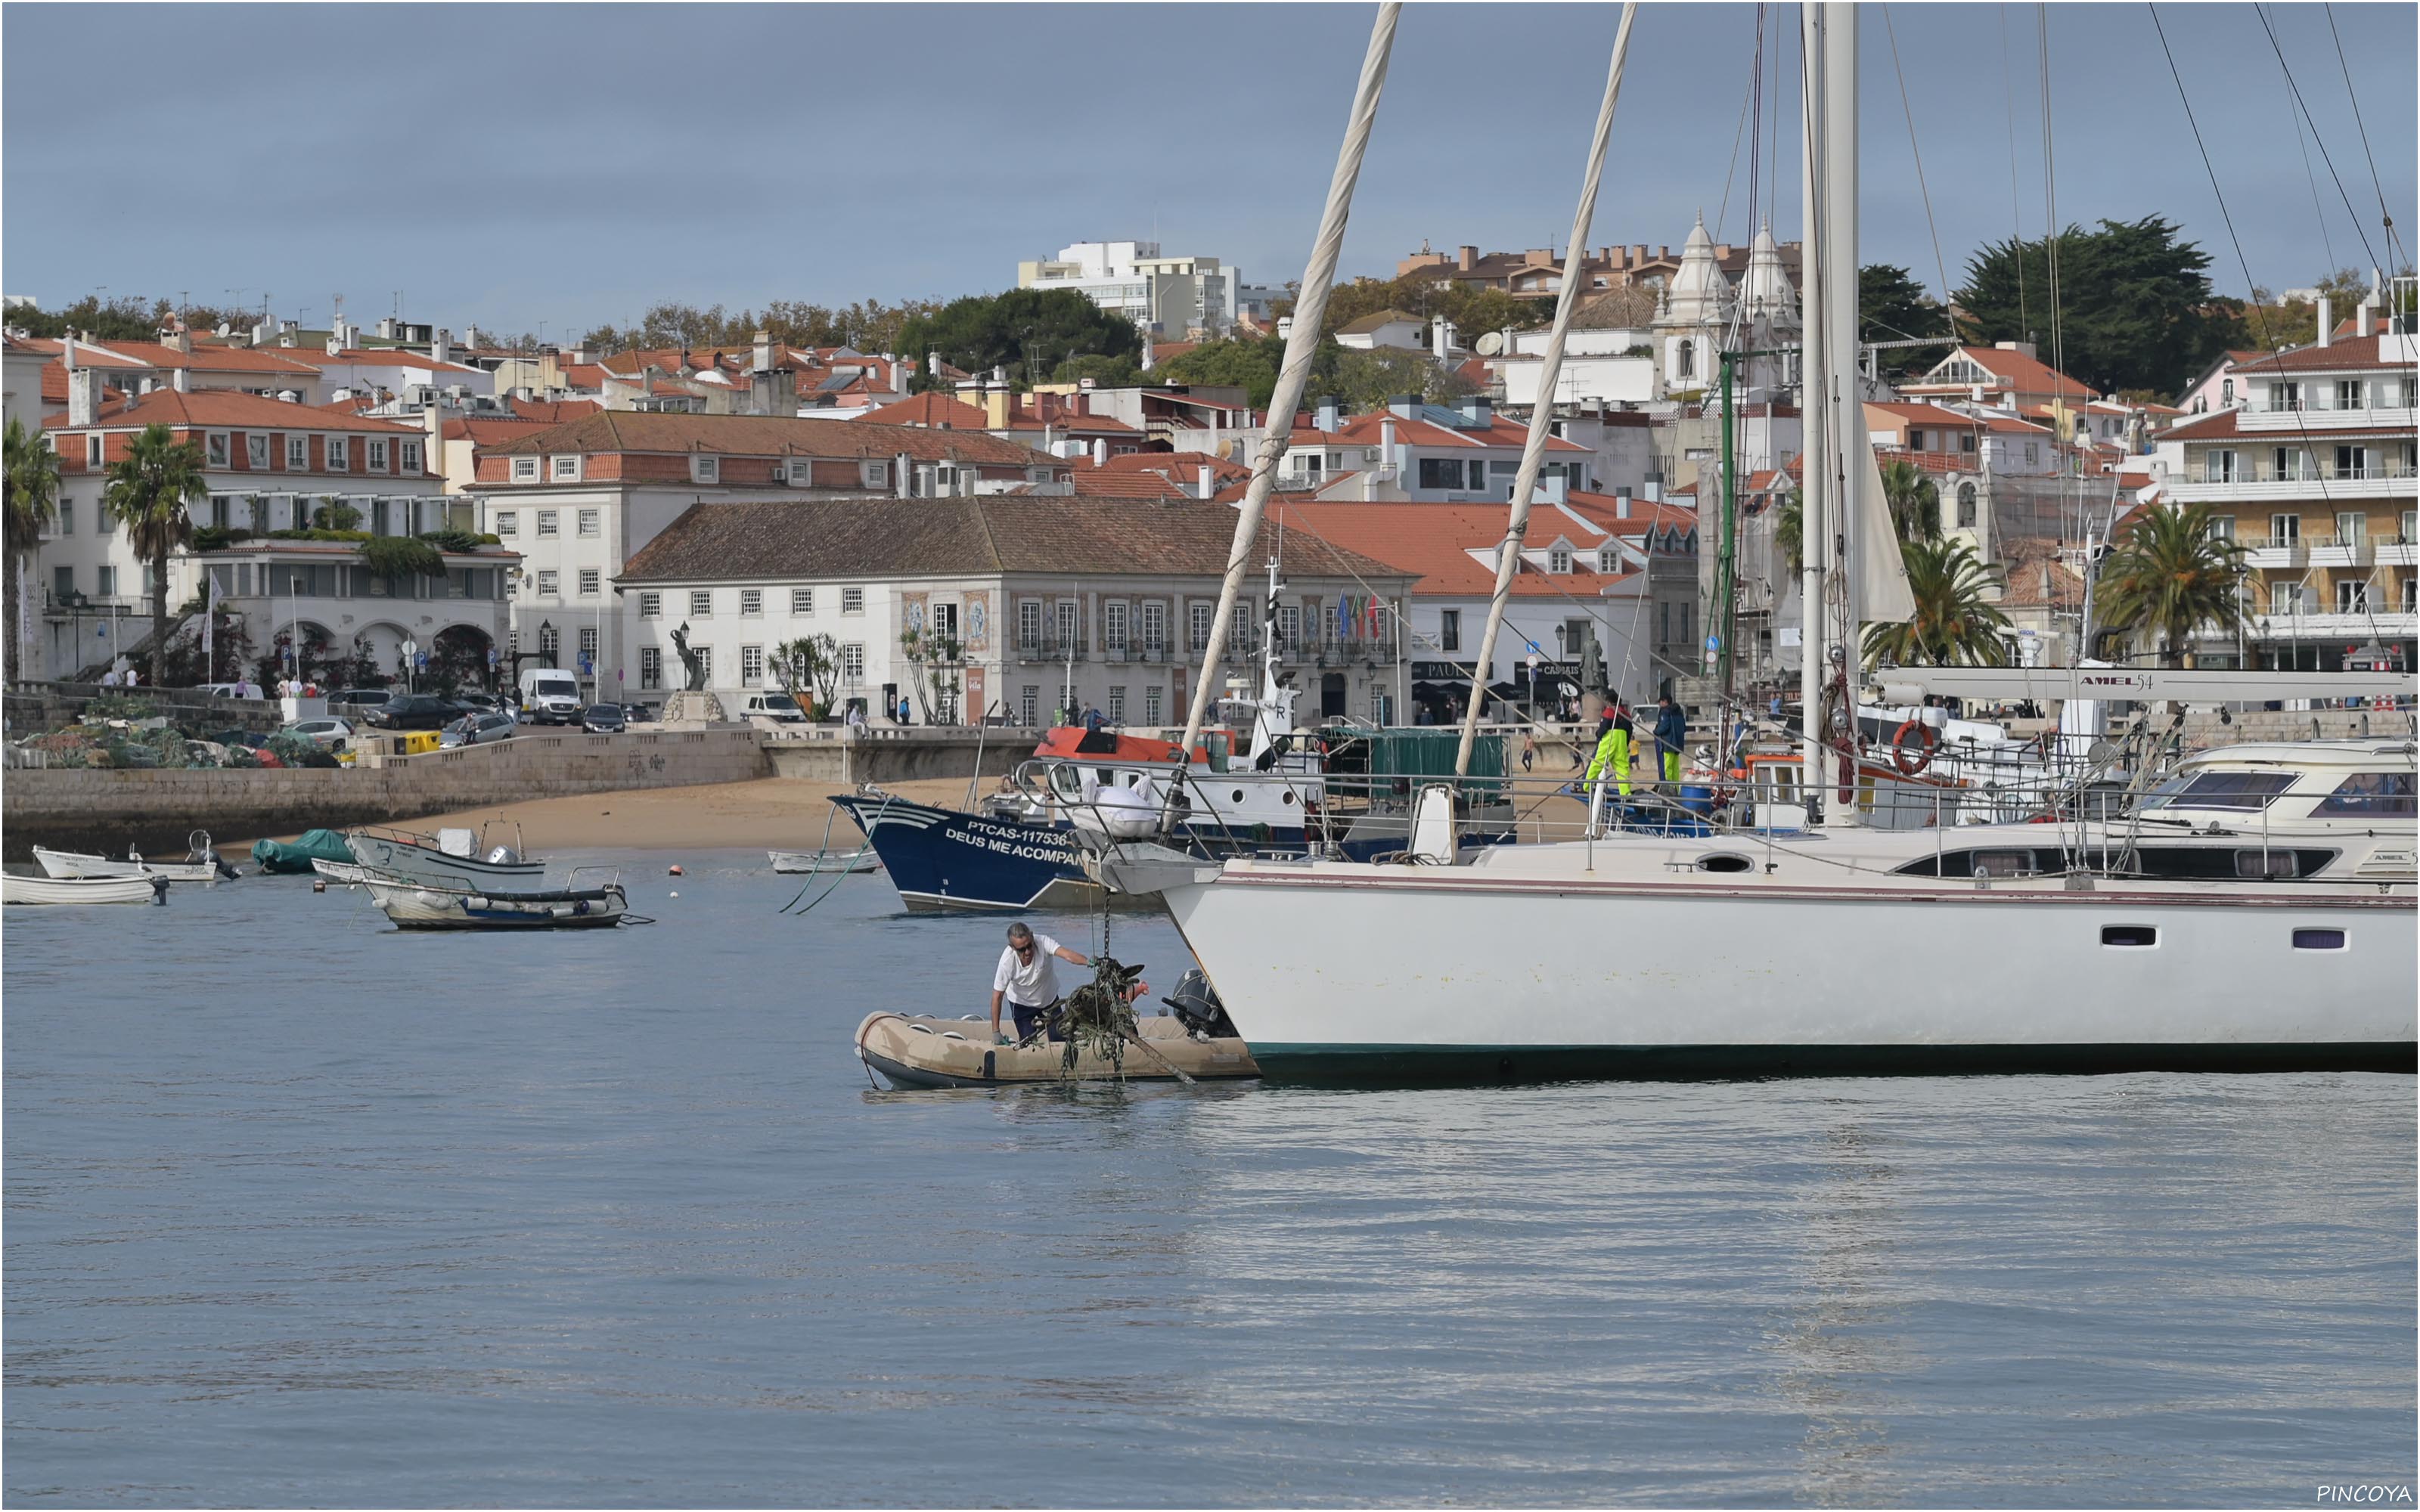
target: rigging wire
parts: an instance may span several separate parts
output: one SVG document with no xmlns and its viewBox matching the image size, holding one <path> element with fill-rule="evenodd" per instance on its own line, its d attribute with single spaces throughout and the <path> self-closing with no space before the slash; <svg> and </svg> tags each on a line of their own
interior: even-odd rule
<svg viewBox="0 0 2420 1512">
<path fill-rule="evenodd" d="M 2004 0 L 1999 8 L 2004 86 L 2010 175 L 2012 226 L 2012 250 L 2016 268 L 2020 306 L 2020 329 L 2025 332 L 2025 339 L 2032 339 L 2026 294 L 2024 261 L 2022 247 L 2022 221 L 2019 163 L 2014 125 L 2013 85 L 2007 25 L 2007 7 Z"/>
<path fill-rule="evenodd" d="M 1743 100 L 1739 120 L 1735 127 L 1735 134 L 1723 193 L 1714 223 L 1715 231 L 1719 236 L 1727 219 L 1728 207 L 1739 162 L 1741 147 L 1745 135 L 1752 103 L 1757 91 L 1758 69 L 1752 69 L 1750 81 Z M 1754 205 L 1753 184 L 1755 171 L 1751 162 L 1749 208 L 1752 218 Z"/>
<path fill-rule="evenodd" d="M 2303 117 L 2309 121 L 2312 137 L 2319 147 L 2323 162 L 2327 165 L 2339 194 L 2362 241 L 2366 255 L 2374 267 L 2380 260 L 2368 241 L 2358 212 L 2354 208 L 2324 142 L 2324 138 L 2302 96 L 2298 84 L 2282 52 L 2282 47 L 2263 5 L 2256 3 L 2253 8 L 2261 23 L 2279 63 L 2296 104 L 2301 107 Z"/>
<path fill-rule="evenodd" d="M 2314 220 L 2320 232 L 2328 268 L 2332 272 L 2340 266 L 2334 255 L 2332 238 L 2325 227 L 2324 213 L 2316 180 L 2316 174 L 2309 161 L 2308 142 L 2302 115 L 2288 100 L 2289 120 L 2295 130 L 2314 208 Z"/>
<path fill-rule="evenodd" d="M 2223 191 L 2220 187 L 2179 69 L 2158 16 L 2156 3 L 2146 3 L 2213 192 L 2247 288 L 2253 285 L 2248 266 Z M 2323 471 L 2316 466 L 2319 460 L 2308 425 L 2299 407 L 2289 411 L 2296 416 L 2296 434 L 2312 457 L 2314 476 L 2323 505 L 2334 515 L 2334 501 Z M 2265 307 L 2253 304 L 2263 347 L 2273 363 L 2276 348 L 2269 332 Z M 2369 622 L 2373 640 L 2381 640 L 2376 613 L 2364 594 L 2364 611 Z"/>
<path fill-rule="evenodd" d="M 1924 172 L 1910 103 L 1896 41 L 1890 6 L 1886 3 L 1881 7 L 1908 131 L 1918 183 L 1940 277 L 1945 316 L 1950 303 L 1950 287 Z"/>
<path fill-rule="evenodd" d="M 2397 253 L 2401 246 L 2401 239 L 2384 198 L 2382 185 L 2366 133 L 2365 122 L 2335 20 L 2332 2 L 2324 7 L 2347 90 L 2379 202 L 2381 221 L 2390 254 Z M 2404 262 L 2410 262 L 2407 251 L 2402 254 Z"/>
<path fill-rule="evenodd" d="M 2046 3 L 2037 3 L 2037 31 L 2046 217 L 2047 295 L 2050 305 L 2054 379 L 2053 415 L 2055 420 L 2064 418 L 2067 399 L 2063 342 L 2063 312 L 2059 281 L 2058 246 L 2062 237 L 2055 208 L 2055 132 L 2048 45 Z M 2067 536 L 2071 456 L 2062 462 L 2059 474 L 2058 509 L 2062 540 Z M 2055 450 L 2062 440 L 2054 432 Z"/>
</svg>

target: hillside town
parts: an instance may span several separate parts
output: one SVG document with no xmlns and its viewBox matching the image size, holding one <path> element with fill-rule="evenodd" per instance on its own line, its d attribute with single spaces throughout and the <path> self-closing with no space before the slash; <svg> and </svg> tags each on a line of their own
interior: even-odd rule
<svg viewBox="0 0 2420 1512">
<path fill-rule="evenodd" d="M 1214 625 L 1229 520 L 1276 422 L 1249 381 L 1204 381 L 1208 355 L 1266 351 L 1292 335 L 1290 289 L 1247 283 L 1233 265 L 1138 240 L 1078 243 L 1016 265 L 1016 300 L 1081 301 L 1133 335 L 1125 350 L 985 365 L 966 351 L 795 345 L 762 328 L 737 345 L 511 344 L 400 317 L 309 329 L 271 314 L 199 329 L 172 309 L 141 339 L 8 331 L 7 414 L 13 437 L 55 457 L 37 534 L 9 540 L 14 676 L 75 683 L 132 670 L 145 681 L 508 689 L 530 668 L 568 671 L 586 702 L 648 704 L 680 685 L 679 630 L 724 709 L 782 685 L 780 647 L 807 641 L 830 667 L 829 718 L 1032 724 L 1088 706 L 1123 724 L 1181 720 L 1202 651 L 1223 634 L 1231 666 L 1273 645 L 1313 716 L 1402 725 L 1446 720 L 1468 696 L 1509 499 L 1534 409 L 1549 404 L 1551 425 L 1509 618 L 1486 680 L 1505 701 L 1554 708 L 1594 642 L 1615 693 L 1702 687 L 1724 648 L 1747 687 L 1796 677 L 1795 502 L 1804 462 L 1795 354 L 1802 321 L 1797 242 L 1717 242 L 1701 221 L 1671 244 L 1419 253 L 1339 292 L 1325 348 L 1359 372 L 1360 396 L 1314 393 L 1284 424 L 1268 514 L 1282 600 Z M 2356 301 L 2317 296 L 2308 326 L 2182 374 L 2165 395 L 2106 393 L 2057 368 L 2055 340 L 1876 339 L 1865 347 L 1863 415 L 1893 514 L 1915 548 L 1972 564 L 1950 612 L 1984 616 L 2008 665 L 2187 656 L 2201 668 L 2410 669 L 2416 650 L 2412 281 L 2377 277 Z M 2189 510 L 2234 566 L 2241 608 L 2170 646 L 2153 625 L 2090 617 L 2093 567 L 2148 512 Z M 111 490 L 161 446 L 183 450 L 193 480 L 165 529 L 129 529 Z M 1541 394 L 1542 320 L 1570 266 L 1589 282 L 1551 395 Z M 1501 323 L 1463 330 L 1447 306 Z M 12 439 L 11 532 L 22 472 Z"/>
</svg>

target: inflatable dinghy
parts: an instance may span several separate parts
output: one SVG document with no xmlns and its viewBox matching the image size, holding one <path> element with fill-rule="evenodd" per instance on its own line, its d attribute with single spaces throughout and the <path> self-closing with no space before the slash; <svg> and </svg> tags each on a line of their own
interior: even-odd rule
<svg viewBox="0 0 2420 1512">
<path fill-rule="evenodd" d="M 1244 1041 L 1233 1037 L 1196 1039 L 1175 1016 L 1153 1016 L 1137 1020 L 1144 1044 L 1126 1044 L 1121 1067 L 1087 1051 L 1072 1070 L 1064 1066 L 1064 1044 L 1044 1041 L 1023 1046 L 994 1045 L 986 1018 L 948 1019 L 876 1011 L 862 1020 L 855 1038 L 860 1059 L 897 1088 L 981 1088 L 1087 1080 L 1164 1081 L 1177 1079 L 1177 1071 L 1196 1080 L 1254 1078 L 1261 1074 Z"/>
</svg>

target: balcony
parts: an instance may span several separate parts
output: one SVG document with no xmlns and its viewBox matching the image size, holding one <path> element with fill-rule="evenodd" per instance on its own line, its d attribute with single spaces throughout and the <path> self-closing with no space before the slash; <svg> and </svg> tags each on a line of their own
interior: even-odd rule
<svg viewBox="0 0 2420 1512">
<path fill-rule="evenodd" d="M 2365 534 L 2316 536 L 2309 541 L 2308 564 L 2313 567 L 2367 567 L 2375 564 L 2373 539 Z"/>
<path fill-rule="evenodd" d="M 2169 491 L 2175 502 L 2248 503 L 2265 501 L 2330 501 L 2420 496 L 2420 481 L 2412 463 L 2398 458 L 2374 461 L 2360 467 L 2338 468 L 2327 461 L 2286 470 L 2241 463 L 2229 472 L 2206 464 L 2168 480 Z"/>
<path fill-rule="evenodd" d="M 2236 423 L 2239 432 L 2263 434 L 2313 432 L 2378 431 L 2412 431 L 2415 423 L 2415 410 L 2411 407 L 2339 409 L 2315 407 L 2306 402 L 2299 406 L 2273 405 L 2239 410 Z"/>
<path fill-rule="evenodd" d="M 2255 615 L 2252 621 L 2252 639 L 2263 640 L 2366 641 L 2373 638 L 2388 640 L 2412 638 L 2420 627 L 2420 615 L 2409 609 L 2392 613 L 2382 609 L 2375 612 L 2334 612 Z"/>
</svg>

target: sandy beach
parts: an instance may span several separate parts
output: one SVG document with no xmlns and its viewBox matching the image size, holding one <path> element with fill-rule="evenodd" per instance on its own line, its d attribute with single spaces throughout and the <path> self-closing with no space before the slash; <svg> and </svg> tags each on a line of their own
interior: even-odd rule
<svg viewBox="0 0 2420 1512">
<path fill-rule="evenodd" d="M 521 849 L 539 856 L 563 849 L 675 850 L 689 848 L 817 849 L 825 841 L 829 824 L 830 843 L 853 849 L 863 837 L 827 799 L 833 794 L 850 791 L 849 785 L 765 778 L 745 782 L 620 791 L 497 805 L 397 822 L 399 826 L 426 832 L 447 826 L 478 829 L 498 823 L 520 825 Z M 968 786 L 962 779 L 888 783 L 886 790 L 913 800 L 957 808 L 964 803 Z"/>
</svg>

